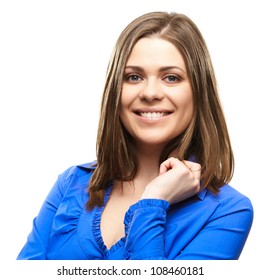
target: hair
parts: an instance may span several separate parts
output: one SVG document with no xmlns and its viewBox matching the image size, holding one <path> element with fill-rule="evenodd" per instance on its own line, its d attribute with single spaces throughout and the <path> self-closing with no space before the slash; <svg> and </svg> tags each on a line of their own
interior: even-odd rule
<svg viewBox="0 0 260 280">
<path fill-rule="evenodd" d="M 89 199 L 86 206 L 90 210 L 97 206 L 103 206 L 105 191 L 110 182 L 114 180 L 127 181 L 134 179 L 139 167 L 136 156 L 133 140 L 121 123 L 119 117 L 121 92 L 125 66 L 133 48 L 139 39 L 146 37 L 155 37 L 166 40 L 174 45 L 182 55 L 186 66 L 189 79 L 193 92 L 194 114 L 186 130 L 180 135 L 167 144 L 160 157 L 158 165 L 168 158 L 171 152 L 177 151 L 176 157 L 181 160 L 192 158 L 202 166 L 202 186 L 209 189 L 214 193 L 218 192 L 220 187 L 229 182 L 233 176 L 234 160 L 229 136 L 222 108 L 220 103 L 215 75 L 208 49 L 201 33 L 192 20 L 183 14 L 162 12 L 151 12 L 134 19 L 123 31 L 117 41 L 108 66 L 102 101 L 96 146 L 97 158 L 96 167 L 90 180 L 88 189 Z"/>
</svg>

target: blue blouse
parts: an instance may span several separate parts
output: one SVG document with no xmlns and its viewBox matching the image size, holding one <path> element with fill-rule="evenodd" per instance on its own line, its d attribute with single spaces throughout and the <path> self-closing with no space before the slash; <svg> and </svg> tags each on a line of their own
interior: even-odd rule
<svg viewBox="0 0 260 280">
<path fill-rule="evenodd" d="M 107 249 L 102 239 L 100 227 L 101 215 L 111 193 L 112 183 L 107 188 L 103 207 L 95 207 L 93 211 L 86 211 L 85 206 L 88 196 L 86 189 L 94 167 L 90 163 L 73 167 L 61 174 L 44 202 L 38 215 L 34 220 L 32 230 L 28 237 L 27 242 L 16 259 L 88 260 L 155 259 L 168 259 L 177 260 L 238 259 L 245 243 L 253 221 L 253 209 L 249 199 L 228 185 L 223 186 L 217 196 L 205 188 L 201 193 L 177 204 L 171 205 L 166 201 L 157 199 L 144 199 L 131 206 L 125 215 L 125 236 L 109 249 Z"/>
</svg>

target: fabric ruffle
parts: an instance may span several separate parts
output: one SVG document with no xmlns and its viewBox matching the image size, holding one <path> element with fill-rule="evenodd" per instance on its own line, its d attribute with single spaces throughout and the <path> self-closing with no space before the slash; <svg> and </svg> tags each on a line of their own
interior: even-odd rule
<svg viewBox="0 0 260 280">
<path fill-rule="evenodd" d="M 153 207 L 161 208 L 164 212 L 165 210 L 167 211 L 170 205 L 166 200 L 156 199 L 143 199 L 132 205 L 126 213 L 124 221 L 125 227 L 125 229 L 126 235 L 129 231 L 129 229 L 131 225 L 132 219 L 134 215 L 134 214 L 137 210 L 142 209 Z"/>
<path fill-rule="evenodd" d="M 105 205 L 106 205 L 111 193 L 113 182 L 111 182 L 106 190 L 106 191 L 104 199 L 104 203 L 102 206 L 102 207 L 97 208 L 95 213 L 94 215 L 92 231 L 93 229 L 93 235 L 95 239 L 96 243 L 97 243 L 101 250 L 104 254 L 104 256 L 107 256 L 111 254 L 117 250 L 124 245 L 125 239 L 125 237 L 121 238 L 118 242 L 116 242 L 109 250 L 104 243 L 102 236 L 100 225 L 101 223 L 101 218 Z"/>
<path fill-rule="evenodd" d="M 63 235 L 69 232 L 71 233 L 77 230 L 78 221 L 80 217 L 84 211 L 85 206 L 82 197 L 86 197 L 85 189 L 84 186 L 76 184 L 77 185 L 73 186 L 73 191 L 71 187 L 70 190 L 64 197 L 62 201 L 57 210 L 54 220 L 52 230 L 55 235 Z"/>
<path fill-rule="evenodd" d="M 105 206 L 109 198 L 111 192 L 112 184 L 113 183 L 110 183 L 106 191 L 104 199 L 104 204 L 100 207 L 95 210 L 94 218 L 93 221 L 93 225 L 92 229 L 93 231 L 93 235 L 97 244 L 98 244 L 102 251 L 106 253 L 107 249 L 103 241 L 100 225 L 101 223 L 101 216 L 103 212 Z"/>
</svg>

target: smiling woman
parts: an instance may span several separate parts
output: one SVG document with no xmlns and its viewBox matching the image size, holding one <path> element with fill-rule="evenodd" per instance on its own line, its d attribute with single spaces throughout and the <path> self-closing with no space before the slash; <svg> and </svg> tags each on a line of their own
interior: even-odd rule
<svg viewBox="0 0 260 280">
<path fill-rule="evenodd" d="M 253 209 L 249 199 L 228 185 L 233 173 L 233 155 L 226 124 L 219 101 L 214 72 L 206 45 L 200 32 L 194 23 L 185 15 L 174 13 L 154 12 L 143 15 L 131 22 L 120 35 L 110 61 L 103 95 L 97 141 L 97 161 L 90 163 L 72 167 L 61 174 L 48 196 L 35 220 L 27 242 L 17 259 L 218 259 L 238 259 L 248 236 L 253 218 Z"/>
</svg>

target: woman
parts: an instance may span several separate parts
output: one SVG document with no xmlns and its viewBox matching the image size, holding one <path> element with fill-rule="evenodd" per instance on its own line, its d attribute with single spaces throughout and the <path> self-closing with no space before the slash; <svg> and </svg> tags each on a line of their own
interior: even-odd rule
<svg viewBox="0 0 260 280">
<path fill-rule="evenodd" d="M 175 13 L 154 12 L 143 15 L 128 25 L 119 37 L 109 64 L 102 102 L 97 142 L 97 162 L 69 168 L 58 179 L 34 221 L 33 228 L 24 247 L 17 259 L 209 259 L 238 259 L 245 243 L 253 221 L 253 210 L 250 200 L 227 184 L 231 180 L 233 171 L 233 155 L 226 124 L 219 101 L 214 73 L 209 54 L 202 36 L 195 24 L 184 15 Z"/>
</svg>

